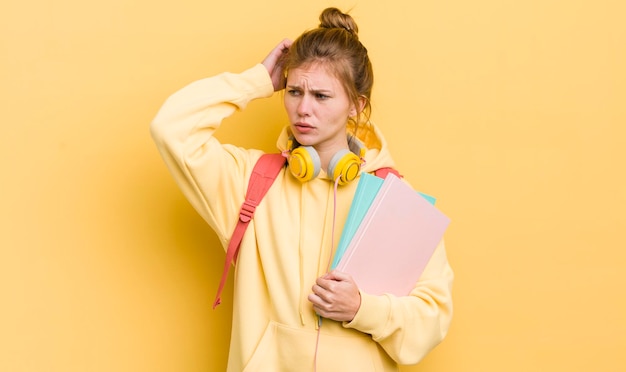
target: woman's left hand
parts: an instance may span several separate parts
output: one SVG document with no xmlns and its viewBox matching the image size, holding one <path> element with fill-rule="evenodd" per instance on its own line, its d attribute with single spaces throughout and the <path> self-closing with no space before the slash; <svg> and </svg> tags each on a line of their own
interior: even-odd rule
<svg viewBox="0 0 626 372">
<path fill-rule="evenodd" d="M 361 302 L 361 298 L 359 290 L 353 278 L 349 274 L 334 270 L 318 278 L 312 288 L 313 293 L 308 296 L 308 300 L 311 302 L 316 313 L 324 318 L 331 319 L 337 321 L 352 321 L 360 307 Z"/>
</svg>

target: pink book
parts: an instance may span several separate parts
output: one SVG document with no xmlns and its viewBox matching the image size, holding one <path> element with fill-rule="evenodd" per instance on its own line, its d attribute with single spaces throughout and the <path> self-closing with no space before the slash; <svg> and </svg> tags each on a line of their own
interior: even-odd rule
<svg viewBox="0 0 626 372">
<path fill-rule="evenodd" d="M 408 295 L 420 277 L 432 254 L 442 239 L 450 220 L 428 201 L 403 181 L 394 175 L 388 175 L 347 248 L 337 268 L 352 275 L 360 289 L 369 294 L 378 295 L 388 293 L 398 296 Z"/>
</svg>

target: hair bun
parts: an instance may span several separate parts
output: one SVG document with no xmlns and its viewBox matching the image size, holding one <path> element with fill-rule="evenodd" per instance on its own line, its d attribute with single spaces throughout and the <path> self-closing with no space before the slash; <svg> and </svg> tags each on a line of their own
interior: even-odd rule
<svg viewBox="0 0 626 372">
<path fill-rule="evenodd" d="M 333 7 L 324 9 L 319 18 L 320 22 L 319 28 L 339 28 L 344 29 L 356 36 L 358 35 L 358 28 L 356 23 L 353 18 L 349 15 L 344 13 L 338 9 Z"/>
</svg>

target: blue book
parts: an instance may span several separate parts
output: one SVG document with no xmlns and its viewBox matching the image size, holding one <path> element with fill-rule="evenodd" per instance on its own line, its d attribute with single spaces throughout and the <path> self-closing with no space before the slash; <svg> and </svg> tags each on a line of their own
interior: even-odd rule
<svg viewBox="0 0 626 372">
<path fill-rule="evenodd" d="M 335 269 L 343 256 L 352 238 L 356 232 L 373 201 L 384 182 L 383 179 L 368 173 L 362 173 L 360 177 L 350 209 L 331 266 L 331 269 Z M 419 193 L 424 198 L 434 205 L 435 203 L 435 198 L 427 194 Z"/>
</svg>

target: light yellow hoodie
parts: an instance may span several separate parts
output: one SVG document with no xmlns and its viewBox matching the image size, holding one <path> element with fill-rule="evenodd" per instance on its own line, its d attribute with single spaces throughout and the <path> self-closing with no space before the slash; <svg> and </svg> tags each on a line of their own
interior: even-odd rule
<svg viewBox="0 0 626 372">
<path fill-rule="evenodd" d="M 439 245 L 421 278 L 409 296 L 399 297 L 389 295 L 377 296 L 361 293 L 361 307 L 352 322 L 340 322 L 324 319 L 317 342 L 317 318 L 307 297 L 316 278 L 324 274 L 345 221 L 357 182 L 338 187 L 336 216 L 333 220 L 333 183 L 323 171 L 316 179 L 302 184 L 284 168 L 259 206 L 242 242 L 235 272 L 233 319 L 228 371 L 313 371 L 315 357 L 318 372 L 337 371 L 398 371 L 398 364 L 416 364 L 446 336 L 452 314 L 451 289 L 453 274 L 448 264 L 443 242 Z M 239 74 L 225 73 L 192 83 L 171 96 L 165 103 L 151 124 L 151 133 L 170 171 L 188 200 L 218 235 L 225 248 L 237 221 L 252 169 L 262 152 L 219 143 L 213 135 L 224 118 L 245 107 L 251 100 L 271 96 L 274 89 L 266 69 L 260 64 Z M 369 172 L 382 167 L 394 165 L 382 135 L 373 125 L 369 132 L 359 136 L 367 148 L 363 170 Z M 283 131 L 278 141 L 279 151 L 286 148 L 287 132 Z"/>
</svg>

